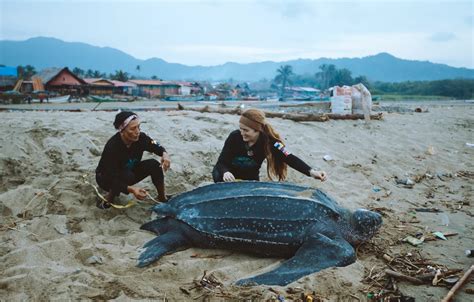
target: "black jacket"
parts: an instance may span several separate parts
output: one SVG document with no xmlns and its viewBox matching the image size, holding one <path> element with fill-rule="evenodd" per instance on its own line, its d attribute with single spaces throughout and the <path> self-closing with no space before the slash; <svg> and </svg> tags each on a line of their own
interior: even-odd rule
<svg viewBox="0 0 474 302">
<path fill-rule="evenodd" d="M 161 156 L 166 152 L 165 148 L 142 132 L 140 133 L 138 141 L 131 144 L 128 149 L 121 137 L 118 131 L 116 134 L 109 139 L 104 148 L 98 165 L 96 169 L 96 173 L 99 173 L 108 178 L 112 178 L 112 186 L 119 187 L 121 192 L 127 194 L 127 184 L 117 176 L 125 169 L 132 170 L 136 164 L 141 161 L 144 151 L 151 152 Z"/>
<path fill-rule="evenodd" d="M 226 140 L 223 148 L 216 164 L 216 167 L 222 176 L 226 172 L 231 172 L 236 179 L 249 180 L 259 180 L 259 170 L 265 157 L 264 148 L 264 140 L 262 134 L 255 144 L 249 148 L 245 142 L 244 142 L 239 130 L 235 130 L 230 134 Z M 310 176 L 311 167 L 294 155 L 287 151 L 286 147 L 280 142 L 272 141 L 272 150 L 271 148 L 272 155 L 288 164 L 292 168 L 308 176 Z"/>
</svg>

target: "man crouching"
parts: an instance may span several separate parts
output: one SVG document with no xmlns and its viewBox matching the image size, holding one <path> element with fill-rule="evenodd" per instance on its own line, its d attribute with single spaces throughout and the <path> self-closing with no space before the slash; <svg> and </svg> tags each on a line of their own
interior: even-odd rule
<svg viewBox="0 0 474 302">
<path fill-rule="evenodd" d="M 131 193 L 139 200 L 143 200 L 148 194 L 145 189 L 133 186 L 148 176 L 151 176 L 153 183 L 157 189 L 159 201 L 166 201 L 166 198 L 163 172 L 168 170 L 170 166 L 170 158 L 164 147 L 163 147 L 144 133 L 140 131 L 140 121 L 138 117 L 134 112 L 124 111 L 117 114 L 113 125 L 118 131 L 115 135 L 110 138 L 106 144 L 102 153 L 96 172 L 96 179 L 98 186 L 109 193 L 106 196 L 107 202 L 98 202 L 97 206 L 102 209 L 109 208 L 113 202 L 115 197 L 122 193 L 126 194 Z M 145 150 L 161 156 L 161 165 L 156 159 L 141 160 Z"/>
</svg>

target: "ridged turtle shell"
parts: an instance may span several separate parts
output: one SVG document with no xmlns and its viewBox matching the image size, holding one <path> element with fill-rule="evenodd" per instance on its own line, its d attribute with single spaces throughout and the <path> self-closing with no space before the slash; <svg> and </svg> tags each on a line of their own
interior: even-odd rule
<svg viewBox="0 0 474 302">
<path fill-rule="evenodd" d="M 163 215 L 163 208 L 172 209 L 176 219 L 184 222 L 198 231 L 207 234 L 212 237 L 230 240 L 259 240 L 295 243 L 301 240 L 307 228 L 319 223 L 323 225 L 340 217 L 337 204 L 322 192 L 311 188 L 283 183 L 261 182 L 235 182 L 217 184 L 201 187 L 178 196 L 172 199 L 165 205 L 157 205 L 154 210 Z"/>
</svg>

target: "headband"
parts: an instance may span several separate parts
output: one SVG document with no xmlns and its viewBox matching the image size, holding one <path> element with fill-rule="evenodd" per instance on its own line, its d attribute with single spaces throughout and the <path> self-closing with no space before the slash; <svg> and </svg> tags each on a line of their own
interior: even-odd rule
<svg viewBox="0 0 474 302">
<path fill-rule="evenodd" d="M 261 123 L 248 118 L 242 115 L 239 122 L 253 129 L 258 131 L 262 131 L 263 129 L 263 124 Z"/>
<path fill-rule="evenodd" d="M 120 132 L 124 130 L 132 120 L 136 119 L 139 117 L 136 115 L 132 115 L 130 116 L 122 122 L 122 124 L 120 125 L 118 129 Z"/>
</svg>

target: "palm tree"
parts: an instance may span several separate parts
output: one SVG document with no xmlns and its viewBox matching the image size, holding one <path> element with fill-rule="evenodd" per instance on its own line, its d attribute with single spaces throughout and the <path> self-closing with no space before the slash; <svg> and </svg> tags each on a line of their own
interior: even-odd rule
<svg viewBox="0 0 474 302">
<path fill-rule="evenodd" d="M 80 77 L 84 76 L 85 73 L 84 70 L 80 69 L 79 67 L 75 67 L 72 72 L 76 75 Z"/>
<path fill-rule="evenodd" d="M 129 77 L 128 73 L 121 70 L 119 70 L 115 72 L 115 73 L 112 77 L 113 80 L 116 80 L 124 82 L 128 81 Z"/>
<path fill-rule="evenodd" d="M 30 80 L 32 76 L 36 74 L 36 72 L 35 67 L 34 67 L 31 65 L 21 66 L 21 65 L 17 67 L 17 69 L 18 77 L 23 79 L 26 80 Z"/>
<path fill-rule="evenodd" d="M 285 89 L 287 85 L 287 84 L 291 84 L 290 77 L 290 76 L 294 75 L 291 65 L 283 65 L 285 66 L 280 66 L 280 67 L 277 71 L 277 75 L 274 80 L 277 84 L 281 84 L 281 97 L 284 97 Z"/>
<path fill-rule="evenodd" d="M 97 70 L 95 70 L 92 75 L 93 78 L 100 78 L 105 77 L 105 74 L 104 74 Z"/>
<path fill-rule="evenodd" d="M 324 64 L 319 67 L 321 71 L 321 72 L 316 73 L 316 78 L 320 83 L 321 89 L 326 89 L 334 85 L 335 79 L 337 72 L 335 65 L 331 64 Z"/>
<path fill-rule="evenodd" d="M 136 70 L 138 73 L 139 76 L 141 70 L 141 66 L 139 65 L 136 66 Z"/>
</svg>

